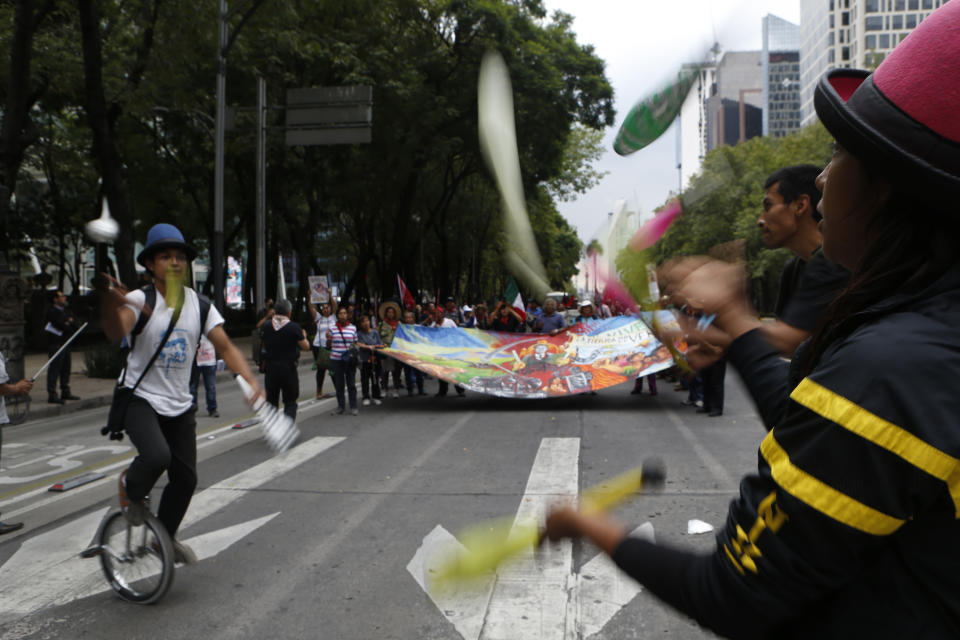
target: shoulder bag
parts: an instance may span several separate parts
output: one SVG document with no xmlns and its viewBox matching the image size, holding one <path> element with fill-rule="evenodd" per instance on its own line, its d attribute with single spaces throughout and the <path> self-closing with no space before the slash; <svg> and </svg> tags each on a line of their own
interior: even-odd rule
<svg viewBox="0 0 960 640">
<path fill-rule="evenodd" d="M 123 385 L 127 371 L 127 365 L 125 361 L 122 378 L 115 386 L 106 425 L 100 429 L 101 435 L 109 435 L 110 440 L 123 440 L 124 422 L 126 413 L 135 391 L 164 347 L 172 332 L 179 318 L 183 306 L 178 306 L 174 311 L 169 325 L 161 341 L 132 389 Z M 137 332 L 131 334 L 132 338 L 131 345 L 126 355 L 127 359 L 135 344 Z M 138 320 L 138 326 L 142 329 L 146 322 L 141 325 Z M 144 314 L 141 310 L 141 319 Z"/>
</svg>

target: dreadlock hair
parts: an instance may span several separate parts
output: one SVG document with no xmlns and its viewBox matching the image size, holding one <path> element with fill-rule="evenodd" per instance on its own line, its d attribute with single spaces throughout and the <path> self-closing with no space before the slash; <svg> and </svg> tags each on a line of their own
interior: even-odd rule
<svg viewBox="0 0 960 640">
<path fill-rule="evenodd" d="M 951 206 L 944 201 L 924 202 L 894 186 L 889 200 L 868 223 L 865 234 L 869 241 L 866 251 L 852 273 L 850 282 L 829 307 L 812 337 L 803 357 L 802 367 L 804 375 L 809 375 L 829 347 L 853 333 L 857 328 L 889 310 L 873 314 L 864 312 L 874 305 L 900 292 L 919 291 L 931 285 L 960 260 L 957 248 L 960 244 L 960 211 L 950 211 Z M 877 172 L 866 165 L 867 177 L 877 180 Z"/>
</svg>

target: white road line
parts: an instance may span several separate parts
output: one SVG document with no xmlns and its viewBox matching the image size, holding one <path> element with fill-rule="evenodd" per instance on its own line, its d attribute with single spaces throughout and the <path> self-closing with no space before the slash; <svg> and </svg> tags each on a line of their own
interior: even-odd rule
<svg viewBox="0 0 960 640">
<path fill-rule="evenodd" d="M 49 606 L 63 604 L 88 594 L 100 591 L 105 584 L 98 560 L 81 560 L 78 554 L 89 542 L 103 516 L 110 509 L 102 509 L 77 518 L 64 525 L 25 540 L 21 547 L 0 569 L 0 624 Z M 221 482 L 197 494 L 194 498 L 183 526 L 193 524 L 226 506 L 257 487 L 282 475 L 340 442 L 345 438 L 316 437 L 281 454 Z M 236 528 L 227 535 L 201 537 L 207 557 L 215 552 L 211 545 L 217 540 L 234 540 L 238 534 L 251 531 L 271 519 L 274 514 Z"/>
<path fill-rule="evenodd" d="M 555 545 L 545 545 L 535 555 L 532 550 L 499 570 L 480 637 L 485 640 L 516 639 L 565 639 L 569 631 L 577 628 L 575 610 L 568 608 L 568 581 L 572 573 L 572 544 L 569 539 Z M 536 457 L 514 523 L 542 522 L 550 504 L 561 499 L 575 500 L 578 493 L 580 438 L 544 438 Z"/>
<path fill-rule="evenodd" d="M 18 509 L 4 512 L 7 519 L 16 517 L 69 498 L 75 498 L 78 494 L 116 481 L 116 475 L 109 475 L 104 479 L 87 484 L 67 492 L 57 493 Z M 251 415 L 236 421 L 231 421 L 228 425 L 197 435 L 197 449 L 200 451 L 215 444 L 217 436 L 224 434 L 229 437 L 253 434 L 260 438 L 259 428 L 238 430 L 233 429 L 234 425 L 255 415 Z M 0 508 L 13 504 L 20 503 L 33 497 L 49 493 L 49 487 L 41 487 L 36 489 L 16 495 L 0 501 Z M 99 467 L 95 466 L 89 470 L 110 474 L 114 471 L 126 468 L 135 455 L 132 450 L 130 455 L 117 462 Z M 312 399 L 298 403 L 298 423 L 301 416 L 301 412 L 305 413 L 331 401 L 331 399 L 318 401 Z M 56 474 L 60 470 L 55 470 L 50 475 Z"/>
<path fill-rule="evenodd" d="M 309 540 L 311 546 L 305 546 L 308 541 L 304 540 L 301 549 L 302 554 L 296 566 L 283 574 L 273 586 L 266 588 L 254 599 L 248 602 L 243 615 L 235 618 L 230 626 L 220 630 L 216 635 L 207 636 L 206 640 L 221 638 L 229 640 L 247 636 L 252 622 L 258 623 L 267 620 L 304 588 L 304 584 L 312 584 L 316 579 L 316 567 L 325 564 L 344 542 L 363 526 L 366 520 L 405 483 L 433 456 L 474 417 L 475 412 L 469 412 L 458 419 L 450 428 L 437 438 L 412 462 L 386 483 L 382 493 L 373 494 L 356 510 L 347 517 L 339 528 L 321 540 Z"/>
<path fill-rule="evenodd" d="M 698 457 L 710 471 L 721 486 L 731 487 L 735 488 L 737 484 L 727 471 L 710 453 L 706 447 L 702 445 L 697 437 L 674 411 L 670 409 L 665 409 L 664 412 L 677 429 L 680 434 Z"/>
</svg>

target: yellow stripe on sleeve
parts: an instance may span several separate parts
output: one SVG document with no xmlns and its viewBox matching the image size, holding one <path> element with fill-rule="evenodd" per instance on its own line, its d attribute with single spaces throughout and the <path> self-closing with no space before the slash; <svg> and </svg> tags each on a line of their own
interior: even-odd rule
<svg viewBox="0 0 960 640">
<path fill-rule="evenodd" d="M 906 430 L 877 416 L 840 395 L 805 377 L 789 396 L 799 404 L 871 442 L 891 452 L 930 475 L 946 483 L 955 506 L 955 517 L 960 518 L 960 460 L 942 452 Z"/>
<path fill-rule="evenodd" d="M 787 492 L 816 510 L 846 525 L 872 535 L 890 535 L 907 521 L 893 517 L 876 510 L 848 496 L 817 479 L 794 465 L 786 452 L 775 439 L 772 429 L 761 443 L 761 453 L 770 466 L 773 479 Z"/>
</svg>

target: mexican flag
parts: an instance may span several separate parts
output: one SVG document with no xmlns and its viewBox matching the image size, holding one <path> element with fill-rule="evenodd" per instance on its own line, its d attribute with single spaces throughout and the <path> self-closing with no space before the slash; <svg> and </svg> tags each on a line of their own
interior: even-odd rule
<svg viewBox="0 0 960 640">
<path fill-rule="evenodd" d="M 504 298 L 517 312 L 524 322 L 526 319 L 526 315 L 524 302 L 521 295 L 518 287 L 513 277 L 511 277 L 505 292 L 504 294 Z"/>
</svg>

